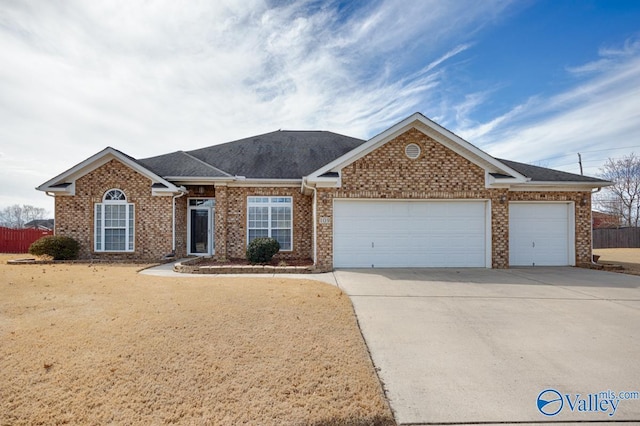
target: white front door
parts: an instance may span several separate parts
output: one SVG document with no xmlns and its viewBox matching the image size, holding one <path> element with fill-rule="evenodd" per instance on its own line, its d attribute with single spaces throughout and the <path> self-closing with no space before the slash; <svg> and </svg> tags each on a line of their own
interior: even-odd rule
<svg viewBox="0 0 640 426">
<path fill-rule="evenodd" d="M 214 245 L 215 241 L 214 234 L 214 223 L 215 199 L 209 198 L 188 199 L 188 235 L 187 242 L 189 255 L 212 255 L 214 252 Z"/>
<path fill-rule="evenodd" d="M 538 202 L 512 202 L 509 206 L 509 266 L 566 266 L 575 264 L 573 203 Z"/>
</svg>

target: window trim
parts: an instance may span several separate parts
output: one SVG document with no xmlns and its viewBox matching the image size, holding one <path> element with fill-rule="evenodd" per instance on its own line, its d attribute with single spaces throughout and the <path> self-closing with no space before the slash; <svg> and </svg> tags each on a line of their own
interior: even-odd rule
<svg viewBox="0 0 640 426">
<path fill-rule="evenodd" d="M 271 225 L 272 211 L 272 207 L 289 207 L 290 211 L 290 228 L 274 228 L 277 229 L 290 229 L 290 236 L 291 244 L 289 249 L 281 249 L 280 252 L 293 252 L 294 248 L 294 217 L 293 196 L 270 196 L 252 195 L 247 197 L 246 216 L 246 224 L 247 228 L 246 237 L 246 241 L 247 247 L 250 242 L 249 231 L 252 229 L 267 229 L 268 233 L 268 237 L 271 237 L 273 229 Z M 268 207 L 268 228 L 250 228 L 249 223 L 250 218 L 249 215 L 249 211 L 250 207 L 258 207 L 256 206 L 264 207 Z M 250 200 L 253 198 L 268 198 L 269 202 L 261 202 L 257 203 Z M 286 202 L 273 202 L 272 199 L 281 199 L 283 198 L 289 200 Z"/>
<path fill-rule="evenodd" d="M 103 196 L 102 202 L 94 204 L 94 233 L 93 237 L 94 241 L 93 248 L 93 252 L 106 253 L 130 253 L 135 251 L 135 204 L 128 202 L 125 192 L 117 188 L 113 188 L 106 191 Z M 114 206 L 125 206 L 125 217 L 124 219 L 126 224 L 124 228 L 107 228 L 105 225 L 105 211 L 107 205 Z M 125 250 L 109 250 L 105 249 L 106 229 L 125 229 Z M 122 195 L 117 199 L 107 199 L 115 190 Z"/>
</svg>

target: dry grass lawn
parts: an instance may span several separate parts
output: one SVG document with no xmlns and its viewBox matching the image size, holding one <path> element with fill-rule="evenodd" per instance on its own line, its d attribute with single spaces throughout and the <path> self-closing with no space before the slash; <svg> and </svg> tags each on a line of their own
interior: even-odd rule
<svg viewBox="0 0 640 426">
<path fill-rule="evenodd" d="M 605 264 L 615 264 L 623 266 L 626 271 L 636 273 L 640 273 L 640 248 L 613 248 L 609 249 L 594 249 L 592 253 L 601 256 L 598 263 Z"/>
<path fill-rule="evenodd" d="M 0 255 L 0 424 L 240 424 L 389 425 L 394 423 L 360 334 L 348 297 L 332 286 L 307 280 L 232 278 L 166 278 L 136 274 L 140 266 L 69 264 L 43 265 L 6 265 L 7 260 L 17 255 Z"/>
</svg>

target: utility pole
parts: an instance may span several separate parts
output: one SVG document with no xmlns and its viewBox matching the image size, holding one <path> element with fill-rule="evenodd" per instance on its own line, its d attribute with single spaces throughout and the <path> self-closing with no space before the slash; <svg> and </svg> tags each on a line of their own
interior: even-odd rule
<svg viewBox="0 0 640 426">
<path fill-rule="evenodd" d="M 578 155 L 578 159 L 580 170 L 580 174 L 583 175 L 583 167 L 582 162 L 581 155 L 580 153 L 576 154 Z"/>
</svg>

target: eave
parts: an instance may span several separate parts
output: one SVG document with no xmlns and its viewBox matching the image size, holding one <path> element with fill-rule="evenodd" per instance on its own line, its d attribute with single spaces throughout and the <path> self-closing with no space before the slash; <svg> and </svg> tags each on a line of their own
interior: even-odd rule
<svg viewBox="0 0 640 426">
<path fill-rule="evenodd" d="M 521 192 L 524 191 L 557 191 L 561 192 L 568 191 L 584 191 L 611 186 L 612 182 L 595 181 L 591 182 L 579 181 L 531 181 L 523 184 L 515 184 L 509 185 L 509 190 Z"/>
<path fill-rule="evenodd" d="M 279 179 L 257 178 L 247 178 L 243 176 L 223 177 L 197 177 L 175 176 L 166 176 L 165 179 L 180 185 L 191 185 L 189 186 L 200 185 L 226 186 L 233 187 L 296 187 L 300 185 L 303 179 Z"/>
</svg>

